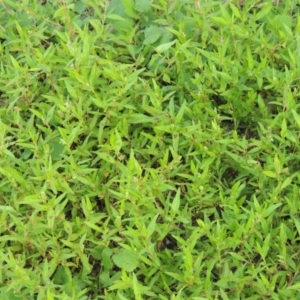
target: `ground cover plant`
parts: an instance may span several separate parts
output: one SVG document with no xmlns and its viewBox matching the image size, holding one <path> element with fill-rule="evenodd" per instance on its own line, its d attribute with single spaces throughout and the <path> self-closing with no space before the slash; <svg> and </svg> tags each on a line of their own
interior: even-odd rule
<svg viewBox="0 0 300 300">
<path fill-rule="evenodd" d="M 239 299 L 298 299 L 300 286 L 299 263 L 300 237 L 299 196 L 300 192 L 299 149 L 300 8 L 296 0 L 278 1 L 118 0 L 106 1 L 88 0 L 72 1 L 22 0 L 18 1 L 2 0 L 0 4 L 0 256 L 0 298 L 12 300 L 23 299 Z"/>
</svg>

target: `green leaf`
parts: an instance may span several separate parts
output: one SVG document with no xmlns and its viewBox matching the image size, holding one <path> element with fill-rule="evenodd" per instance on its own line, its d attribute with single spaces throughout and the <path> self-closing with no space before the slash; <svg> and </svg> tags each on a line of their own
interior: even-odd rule
<svg viewBox="0 0 300 300">
<path fill-rule="evenodd" d="M 145 38 L 143 42 L 144 45 L 148 45 L 152 44 L 158 40 L 161 36 L 163 32 L 160 27 L 159 27 L 155 25 L 150 25 L 152 26 L 147 27 L 144 32 Z"/>
<path fill-rule="evenodd" d="M 246 259 L 244 257 L 237 253 L 234 252 L 230 252 L 228 253 L 236 259 L 240 261 L 246 261 Z"/>
<path fill-rule="evenodd" d="M 270 233 L 268 233 L 264 241 L 262 249 L 263 258 L 265 259 L 269 251 L 270 247 L 270 241 L 271 237 Z"/>
<path fill-rule="evenodd" d="M 291 177 L 287 177 L 282 184 L 281 189 L 282 190 L 287 187 L 292 183 L 293 176 L 289 176 Z"/>
<path fill-rule="evenodd" d="M 165 272 L 166 274 L 174 278 L 179 282 L 183 282 L 184 284 L 185 280 L 185 279 L 182 273 L 166 272 Z"/>
<path fill-rule="evenodd" d="M 131 272 L 138 267 L 138 260 L 136 255 L 132 252 L 125 249 L 122 249 L 116 254 L 112 256 L 112 259 L 115 264 L 120 268 L 125 270 L 126 271 Z"/>
<path fill-rule="evenodd" d="M 277 174 L 280 174 L 282 169 L 280 161 L 276 152 L 274 159 L 274 167 Z"/>
<path fill-rule="evenodd" d="M 171 208 L 174 213 L 174 214 L 178 213 L 178 212 L 180 205 L 180 198 L 181 192 L 180 188 L 178 188 L 175 196 L 171 205 Z"/>
<path fill-rule="evenodd" d="M 141 176 L 142 172 L 141 166 L 140 166 L 138 162 L 135 158 L 134 152 L 131 148 L 130 155 L 127 166 L 131 174 Z"/>
<path fill-rule="evenodd" d="M 117 129 L 115 129 L 115 130 L 111 132 L 110 137 L 110 143 L 113 149 L 116 153 L 117 154 L 119 154 L 120 150 L 122 147 L 122 139 Z"/>
<path fill-rule="evenodd" d="M 293 219 L 297 229 L 299 236 L 300 234 L 300 221 L 296 218 L 294 217 Z"/>
<path fill-rule="evenodd" d="M 114 279 L 110 277 L 110 273 L 111 271 L 107 269 L 105 269 L 101 271 L 100 274 L 99 278 L 102 285 L 106 287 L 111 286 L 113 284 L 114 280 Z"/>
<path fill-rule="evenodd" d="M 81 260 L 81 262 L 83 266 L 83 270 L 85 274 L 89 274 L 91 272 L 92 268 L 91 264 L 89 262 L 88 258 L 86 254 L 81 254 L 80 258 Z"/>
<path fill-rule="evenodd" d="M 49 208 L 47 214 L 47 218 L 48 228 L 53 229 L 55 221 L 55 213 L 53 209 L 54 208 Z"/>
<path fill-rule="evenodd" d="M 81 1 L 77 1 L 74 6 L 74 11 L 80 14 L 83 13 L 86 8 L 86 4 Z"/>
<path fill-rule="evenodd" d="M 16 210 L 12 207 L 7 205 L 0 205 L 0 211 L 14 211 Z"/>
<path fill-rule="evenodd" d="M 179 124 L 181 121 L 185 111 L 186 103 L 185 101 L 181 106 L 179 111 L 175 118 L 175 124 Z"/>
<path fill-rule="evenodd" d="M 269 11 L 270 12 L 272 8 L 272 4 L 271 3 L 267 3 L 269 4 L 265 5 L 263 9 L 259 10 L 259 12 L 254 16 L 254 20 L 257 21 L 261 19 L 267 15 L 268 15 Z"/>
<path fill-rule="evenodd" d="M 120 16 L 121 15 L 115 14 L 109 14 L 105 17 L 108 19 L 109 19 L 117 21 L 126 21 L 126 20 L 125 18 Z"/>
<path fill-rule="evenodd" d="M 154 117 L 150 117 L 143 114 L 133 114 L 128 117 L 128 123 L 135 124 L 142 123 L 146 123 L 153 122 L 157 119 Z"/>
<path fill-rule="evenodd" d="M 66 80 L 64 80 L 66 87 L 69 93 L 72 97 L 72 98 L 76 99 L 78 97 L 78 93 L 77 92 L 71 84 Z"/>
<path fill-rule="evenodd" d="M 10 54 L 10 58 L 13 65 L 15 69 L 19 70 L 23 70 L 22 69 L 19 64 L 17 60 L 11 55 Z"/>
<path fill-rule="evenodd" d="M 141 293 L 140 285 L 139 284 L 136 276 L 133 272 L 132 277 L 133 288 L 135 299 L 138 300 L 142 300 Z"/>
<path fill-rule="evenodd" d="M 266 170 L 262 172 L 263 174 L 269 177 L 273 178 L 277 178 L 277 174 L 275 172 L 267 170 Z"/>
<path fill-rule="evenodd" d="M 134 0 L 121 0 L 122 3 L 128 16 L 133 17 L 131 18 L 138 19 L 139 17 L 138 13 L 137 15 L 134 9 Z"/>
<path fill-rule="evenodd" d="M 291 110 L 295 120 L 299 128 L 300 128 L 300 117 L 297 112 L 293 109 Z"/>
<path fill-rule="evenodd" d="M 254 64 L 254 60 L 249 46 L 247 46 L 247 58 L 248 66 L 250 70 L 253 70 Z"/>
<path fill-rule="evenodd" d="M 97 152 L 97 155 L 104 160 L 112 164 L 116 164 L 116 162 L 114 158 L 110 155 L 108 153 L 102 152 Z"/>
<path fill-rule="evenodd" d="M 61 157 L 61 153 L 62 155 L 65 149 L 65 145 L 62 144 L 60 139 L 61 138 L 57 137 L 52 140 L 51 140 L 49 144 L 51 151 L 51 156 L 53 160 L 59 160 Z"/>
<path fill-rule="evenodd" d="M 244 160 L 241 156 L 237 155 L 234 153 L 227 151 L 224 152 L 232 158 L 232 159 L 241 165 L 244 164 Z"/>
<path fill-rule="evenodd" d="M 147 228 L 147 237 L 150 238 L 155 230 L 155 229 L 157 225 L 157 219 L 159 215 L 160 214 L 156 214 L 154 218 L 152 219 Z"/>
<path fill-rule="evenodd" d="M 115 129 L 115 149 L 113 149 L 117 152 L 115 153 L 119 153 L 121 149 L 123 144 L 122 139 L 117 129 Z"/>
<path fill-rule="evenodd" d="M 229 3 L 229 5 L 233 13 L 238 19 L 242 20 L 242 16 L 239 9 L 234 5 L 231 3 Z"/>
<path fill-rule="evenodd" d="M 295 290 L 299 291 L 300 289 L 300 283 L 297 283 L 293 285 L 287 287 L 286 289 L 291 290 Z"/>
<path fill-rule="evenodd" d="M 84 224 L 91 228 L 100 233 L 103 233 L 103 229 L 95 224 L 92 223 L 88 221 L 85 221 Z"/>
<path fill-rule="evenodd" d="M 282 203 L 278 203 L 273 205 L 272 205 L 265 210 L 263 214 L 263 216 L 267 218 L 270 214 L 274 212 L 276 209 L 282 205 Z"/>
<path fill-rule="evenodd" d="M 172 41 L 164 44 L 162 44 L 155 48 L 155 51 L 160 54 L 161 53 L 165 52 L 166 51 L 170 48 L 176 43 L 177 39 L 176 39 Z"/>
<path fill-rule="evenodd" d="M 102 261 L 101 261 L 103 266 L 104 266 L 105 269 L 110 270 L 113 266 L 111 259 L 112 251 L 113 250 L 109 248 L 105 248 L 102 252 Z"/>
<path fill-rule="evenodd" d="M 128 298 L 123 295 L 119 292 L 117 294 L 119 300 L 132 300 Z"/>
<path fill-rule="evenodd" d="M 283 119 L 281 127 L 281 133 L 280 133 L 282 138 L 285 138 L 287 131 L 287 126 L 286 119 Z"/>
<path fill-rule="evenodd" d="M 151 3 L 152 5 L 153 0 L 135 0 L 135 10 L 142 13 L 147 12 L 151 7 Z"/>
<path fill-rule="evenodd" d="M 71 280 L 72 279 L 68 276 L 70 275 L 68 271 L 67 272 L 68 268 L 69 267 L 65 267 L 61 265 L 59 265 L 56 270 L 53 276 L 53 280 L 55 284 L 65 284 Z M 45 269 L 44 272 L 46 276 L 48 270 Z M 48 263 L 47 262 L 44 266 L 49 268 L 48 265 Z M 50 277 L 44 277 L 48 279 Z"/>
</svg>

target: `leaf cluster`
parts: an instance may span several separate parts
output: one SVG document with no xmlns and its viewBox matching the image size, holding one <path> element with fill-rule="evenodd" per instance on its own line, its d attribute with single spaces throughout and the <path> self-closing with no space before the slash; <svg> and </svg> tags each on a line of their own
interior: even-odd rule
<svg viewBox="0 0 300 300">
<path fill-rule="evenodd" d="M 0 299 L 26 299 L 296 299 L 300 285 L 299 268 L 299 249 L 300 225 L 299 208 L 300 178 L 298 173 L 300 116 L 299 109 L 299 32 L 300 28 L 299 7 L 294 1 L 197 1 L 138 0 L 20 1 L 2 0 L 0 4 L 0 207 Z"/>
</svg>

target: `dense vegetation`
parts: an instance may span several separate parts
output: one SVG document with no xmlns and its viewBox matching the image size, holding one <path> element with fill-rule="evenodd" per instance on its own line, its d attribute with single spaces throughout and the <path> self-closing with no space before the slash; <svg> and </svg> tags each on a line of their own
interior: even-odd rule
<svg viewBox="0 0 300 300">
<path fill-rule="evenodd" d="M 163 299 L 298 299 L 300 284 L 300 203 L 299 145 L 300 125 L 299 99 L 300 57 L 300 7 L 292 0 L 281 1 L 143 0 L 81 1 L 61 0 L 1 0 L 0 5 L 0 249 L 0 298 L 9 300 L 26 299 Z"/>
</svg>

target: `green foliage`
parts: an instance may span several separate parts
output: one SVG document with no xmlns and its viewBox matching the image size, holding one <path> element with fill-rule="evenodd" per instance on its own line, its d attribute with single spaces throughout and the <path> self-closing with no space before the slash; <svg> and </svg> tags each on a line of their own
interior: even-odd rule
<svg viewBox="0 0 300 300">
<path fill-rule="evenodd" d="M 299 91 L 300 66 L 299 53 L 300 8 L 295 1 L 247 1 L 141 0 L 17 1 L 3 0 L 0 4 L 0 218 L 0 299 L 297 299 L 300 284 L 299 269 L 299 245 L 300 229 L 299 206 L 300 178 L 298 173 L 300 116 Z"/>
<path fill-rule="evenodd" d="M 130 272 L 137 268 L 138 264 L 138 260 L 134 254 L 129 251 L 124 249 L 125 250 L 122 250 L 118 253 L 113 256 L 112 258 L 115 264 L 120 268 L 125 270 L 126 271 Z"/>
</svg>

